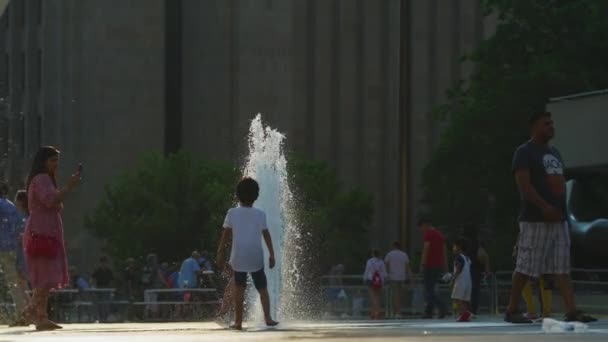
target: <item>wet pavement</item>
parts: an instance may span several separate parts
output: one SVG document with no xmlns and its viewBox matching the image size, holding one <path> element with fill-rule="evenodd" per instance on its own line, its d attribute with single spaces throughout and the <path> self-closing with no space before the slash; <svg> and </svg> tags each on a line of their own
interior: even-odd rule
<svg viewBox="0 0 608 342">
<path fill-rule="evenodd" d="M 505 341 L 531 342 L 542 341 L 608 341 L 608 320 L 604 319 L 590 325 L 588 332 L 582 333 L 544 334 L 540 324 L 528 325 L 511 325 L 496 319 L 488 318 L 469 323 L 426 320 L 380 321 L 291 322 L 283 322 L 279 327 L 270 329 L 255 324 L 247 326 L 245 331 L 239 332 L 227 330 L 213 322 L 193 323 L 134 323 L 112 324 L 75 324 L 65 325 L 63 330 L 51 332 L 36 332 L 31 328 L 12 328 L 0 327 L 0 341 L 23 342 L 35 341 L 46 342 L 62 341 L 66 342 L 87 341 L 136 342 L 156 342 L 165 341 L 176 342 L 199 341 L 291 341 L 298 340 L 321 341 L 453 341 L 465 341 L 469 342 L 486 341 L 496 342 Z"/>
</svg>

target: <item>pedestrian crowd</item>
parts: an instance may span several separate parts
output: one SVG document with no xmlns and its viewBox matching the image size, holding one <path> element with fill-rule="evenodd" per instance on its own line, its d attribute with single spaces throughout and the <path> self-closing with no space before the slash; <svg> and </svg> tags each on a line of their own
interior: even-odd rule
<svg viewBox="0 0 608 342">
<path fill-rule="evenodd" d="M 417 223 L 423 233 L 423 246 L 418 268 L 424 291 L 425 303 L 424 318 L 433 318 L 436 309 L 437 318 L 444 318 L 448 312 L 447 306 L 436 293 L 436 286 L 438 282 L 442 281 L 450 285 L 453 306 L 458 314 L 458 321 L 464 322 L 470 321 L 479 308 L 479 301 L 482 279 L 490 274 L 489 256 L 476 238 L 468 238 L 460 237 L 455 240 L 451 249 L 453 257 L 449 257 L 444 235 L 437 229 L 433 227 L 428 219 L 422 219 Z M 391 249 L 383 258 L 377 249 L 372 250 L 371 257 L 367 262 L 363 276 L 365 283 L 369 287 L 370 309 L 370 318 L 377 319 L 389 317 L 398 319 L 402 318 L 402 298 L 404 294 L 417 278 L 413 271 L 412 261 L 399 242 L 394 241 Z M 392 305 L 391 312 L 383 313 L 380 302 L 380 297 L 384 288 L 388 289 L 392 297 Z M 448 264 L 449 259 L 453 260 L 451 269 Z"/>
</svg>

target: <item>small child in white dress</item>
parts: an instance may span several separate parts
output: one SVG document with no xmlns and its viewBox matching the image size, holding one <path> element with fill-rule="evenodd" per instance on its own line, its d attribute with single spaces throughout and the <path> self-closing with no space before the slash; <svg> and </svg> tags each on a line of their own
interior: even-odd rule
<svg viewBox="0 0 608 342">
<path fill-rule="evenodd" d="M 471 320 L 472 314 L 469 310 L 470 301 L 471 301 L 472 284 L 471 271 L 470 273 L 471 263 L 470 258 L 466 256 L 466 239 L 461 238 L 454 242 L 452 250 L 455 256 L 454 261 L 454 275 L 452 281 L 453 288 L 451 297 L 455 305 L 459 310 L 459 314 L 458 322 L 467 322 Z"/>
</svg>

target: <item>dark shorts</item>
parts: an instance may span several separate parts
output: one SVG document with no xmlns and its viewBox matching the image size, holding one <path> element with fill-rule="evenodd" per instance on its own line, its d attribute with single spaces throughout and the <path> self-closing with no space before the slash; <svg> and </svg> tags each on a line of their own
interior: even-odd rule
<svg viewBox="0 0 608 342">
<path fill-rule="evenodd" d="M 250 272 L 255 288 L 259 290 L 267 288 L 267 279 L 263 268 L 261 270 L 254 272 Z M 248 272 L 239 272 L 235 271 L 234 274 L 235 285 L 242 287 L 247 287 L 247 278 Z"/>
</svg>

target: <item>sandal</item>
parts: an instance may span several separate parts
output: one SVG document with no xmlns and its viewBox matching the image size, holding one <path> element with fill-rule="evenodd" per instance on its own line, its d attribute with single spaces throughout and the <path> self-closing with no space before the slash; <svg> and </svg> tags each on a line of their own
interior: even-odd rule
<svg viewBox="0 0 608 342">
<path fill-rule="evenodd" d="M 534 322 L 523 315 L 520 313 L 510 313 L 506 312 L 504 317 L 504 321 L 509 323 L 516 324 L 531 324 Z"/>
<path fill-rule="evenodd" d="M 51 321 L 47 319 L 40 323 L 36 324 L 36 330 L 39 331 L 50 331 L 55 330 L 62 329 L 62 327 Z"/>
<path fill-rule="evenodd" d="M 564 321 L 569 322 L 577 322 L 588 323 L 595 322 L 598 320 L 592 316 L 586 315 L 581 311 L 577 311 L 574 313 L 565 314 Z"/>
<path fill-rule="evenodd" d="M 280 323 L 273 320 L 269 320 L 271 321 L 266 321 L 266 326 L 271 327 L 277 326 Z"/>
</svg>

